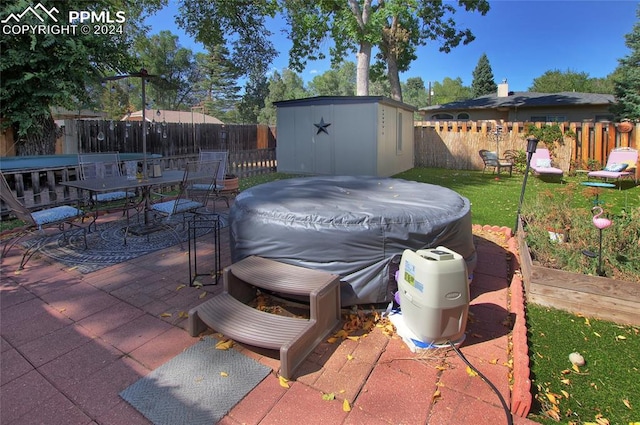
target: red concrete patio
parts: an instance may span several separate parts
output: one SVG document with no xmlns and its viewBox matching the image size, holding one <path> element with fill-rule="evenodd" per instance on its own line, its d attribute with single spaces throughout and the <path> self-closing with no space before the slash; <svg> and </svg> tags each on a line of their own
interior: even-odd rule
<svg viewBox="0 0 640 425">
<path fill-rule="evenodd" d="M 1 424 L 148 424 L 148 420 L 117 395 L 121 391 L 198 341 L 186 333 L 186 312 L 220 290 L 221 286 L 188 287 L 188 255 L 178 245 L 85 275 L 36 254 L 22 271 L 16 271 L 22 249 L 14 247 L 2 261 L 0 298 L 1 318 Z M 462 360 L 452 351 L 439 350 L 414 355 L 397 335 L 388 335 L 378 328 L 363 338 L 321 343 L 292 380 L 288 389 L 281 386 L 277 375 L 279 364 L 277 353 L 238 345 L 234 348 L 272 368 L 273 372 L 236 405 L 220 423 L 229 425 L 295 423 L 314 424 L 507 424 L 506 415 L 497 396 L 479 376 L 471 376 Z M 531 402 L 522 288 L 518 275 L 516 249 L 508 229 L 475 227 L 478 263 L 471 289 L 472 301 L 466 339 L 460 350 L 498 389 L 514 413 L 515 424 L 535 423 L 519 416 L 527 413 Z M 222 229 L 222 266 L 230 264 L 228 230 Z M 205 259 L 214 246 L 203 240 L 198 251 Z M 322 394 L 334 393 L 336 400 L 323 400 Z M 344 412 L 343 399 L 348 400 L 352 410 Z"/>
</svg>

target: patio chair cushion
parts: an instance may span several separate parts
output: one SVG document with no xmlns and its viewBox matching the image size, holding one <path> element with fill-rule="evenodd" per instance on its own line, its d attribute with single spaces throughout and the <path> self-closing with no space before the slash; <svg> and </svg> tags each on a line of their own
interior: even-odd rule
<svg viewBox="0 0 640 425">
<path fill-rule="evenodd" d="M 48 224 L 66 220 L 75 217 L 79 217 L 83 214 L 82 211 L 74 207 L 68 206 L 60 206 L 40 211 L 33 212 L 32 216 L 35 222 L 39 227 Z"/>
<path fill-rule="evenodd" d="M 551 161 L 550 159 L 538 158 L 536 162 L 536 167 L 541 168 L 547 168 L 551 167 Z"/>
<path fill-rule="evenodd" d="M 604 169 L 604 171 L 615 172 L 620 172 L 626 169 L 628 165 L 627 163 L 612 163 L 607 165 Z"/>
<path fill-rule="evenodd" d="M 200 208 L 204 206 L 202 203 L 194 201 L 187 199 L 181 199 L 177 201 L 173 200 L 159 203 L 153 205 L 152 209 L 168 215 L 175 213 L 179 213 Z"/>
<path fill-rule="evenodd" d="M 107 202 L 114 201 L 135 197 L 135 194 L 131 192 L 119 191 L 114 192 L 93 194 L 92 199 L 96 202 Z"/>
<path fill-rule="evenodd" d="M 220 190 L 224 189 L 224 186 L 216 184 L 217 185 L 201 183 L 197 183 L 195 184 L 190 185 L 188 190 L 207 191 L 216 190 Z"/>
</svg>

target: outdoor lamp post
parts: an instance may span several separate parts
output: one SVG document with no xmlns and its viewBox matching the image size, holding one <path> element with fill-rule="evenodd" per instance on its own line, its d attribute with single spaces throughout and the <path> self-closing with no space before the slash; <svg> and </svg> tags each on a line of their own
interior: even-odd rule
<svg viewBox="0 0 640 425">
<path fill-rule="evenodd" d="M 533 137 L 527 139 L 527 159 L 526 166 L 520 197 L 516 218 L 514 230 L 514 234 L 517 233 L 518 227 L 519 218 L 524 197 L 528 175 L 529 175 L 530 164 L 533 153 L 536 151 L 538 142 L 539 140 Z"/>
</svg>

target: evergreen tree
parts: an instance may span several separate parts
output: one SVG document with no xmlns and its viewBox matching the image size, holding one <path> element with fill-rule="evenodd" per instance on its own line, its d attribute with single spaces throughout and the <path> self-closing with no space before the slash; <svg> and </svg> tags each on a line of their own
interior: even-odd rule
<svg viewBox="0 0 640 425">
<path fill-rule="evenodd" d="M 224 121 L 237 121 L 237 116 L 233 111 L 239 98 L 238 92 L 241 88 L 235 83 L 240 73 L 236 67 L 228 58 L 229 53 L 227 48 L 223 45 L 217 45 L 209 50 L 208 54 L 198 54 L 197 59 L 202 77 L 201 88 L 205 95 L 204 104 L 206 112 Z"/>
<path fill-rule="evenodd" d="M 241 123 L 258 123 L 258 118 L 260 111 L 265 107 L 265 100 L 269 93 L 269 83 L 267 77 L 263 75 L 255 75 L 251 74 L 245 86 L 245 93 L 237 107 Z"/>
<path fill-rule="evenodd" d="M 429 106 L 429 95 L 425 86 L 424 82 L 421 77 L 413 77 L 407 79 L 405 83 L 402 83 L 403 102 L 418 108 Z M 415 120 L 421 119 L 422 115 L 417 111 L 414 115 Z"/>
<path fill-rule="evenodd" d="M 627 119 L 635 121 L 640 120 L 640 22 L 634 24 L 633 31 L 625 36 L 626 42 L 626 46 L 630 49 L 630 53 L 624 58 L 619 60 L 620 64 L 615 73 L 615 77 L 614 88 L 617 104 L 611 107 L 611 111 L 615 114 L 617 119 Z M 640 20 L 640 5 L 636 13 Z"/>
<path fill-rule="evenodd" d="M 487 55 L 483 53 L 478 62 L 476 67 L 473 72 L 472 91 L 472 95 L 474 98 L 489 94 L 493 94 L 497 92 L 497 86 L 494 80 L 494 76 L 488 59 Z"/>
</svg>

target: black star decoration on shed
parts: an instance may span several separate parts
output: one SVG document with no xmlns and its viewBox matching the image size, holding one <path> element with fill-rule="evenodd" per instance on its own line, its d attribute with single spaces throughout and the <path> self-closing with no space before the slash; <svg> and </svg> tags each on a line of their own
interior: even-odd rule
<svg viewBox="0 0 640 425">
<path fill-rule="evenodd" d="M 323 117 L 321 117 L 321 119 L 319 123 L 313 125 L 317 128 L 317 130 L 316 134 L 321 134 L 319 133 L 324 132 L 326 134 L 328 134 L 327 127 L 331 125 L 330 123 L 325 123 Z"/>
</svg>

